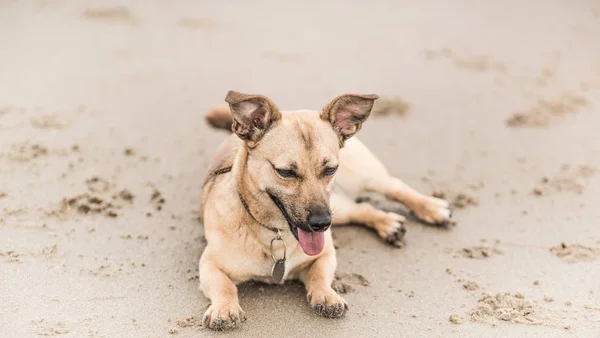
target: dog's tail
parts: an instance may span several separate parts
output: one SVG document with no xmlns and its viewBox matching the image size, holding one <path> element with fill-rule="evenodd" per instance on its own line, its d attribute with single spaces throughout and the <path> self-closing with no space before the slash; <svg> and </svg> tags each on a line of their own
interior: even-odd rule
<svg viewBox="0 0 600 338">
<path fill-rule="evenodd" d="M 224 104 L 213 107 L 206 115 L 206 120 L 213 128 L 226 130 L 230 132 L 232 127 L 233 119 L 232 114 L 230 110 L 229 105 Z"/>
</svg>

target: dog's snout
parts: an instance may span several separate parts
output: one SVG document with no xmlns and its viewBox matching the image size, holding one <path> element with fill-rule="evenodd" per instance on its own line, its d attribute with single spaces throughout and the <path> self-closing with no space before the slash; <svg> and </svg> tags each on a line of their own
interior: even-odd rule
<svg viewBox="0 0 600 338">
<path fill-rule="evenodd" d="M 322 211 L 324 212 L 309 213 L 308 218 L 307 220 L 310 227 L 315 231 L 323 231 L 327 229 L 331 223 L 332 219 L 331 220 L 331 215 L 329 211 Z"/>
</svg>

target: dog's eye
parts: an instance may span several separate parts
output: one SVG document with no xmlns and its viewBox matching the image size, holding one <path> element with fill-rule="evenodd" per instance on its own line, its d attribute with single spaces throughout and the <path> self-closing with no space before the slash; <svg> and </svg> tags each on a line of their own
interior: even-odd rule
<svg viewBox="0 0 600 338">
<path fill-rule="evenodd" d="M 295 171 L 287 169 L 275 169 L 275 170 L 281 177 L 288 178 L 297 177 L 297 175 L 295 172 Z"/>
<path fill-rule="evenodd" d="M 337 167 L 327 167 L 329 168 L 325 168 L 324 172 L 323 172 L 325 176 L 331 176 L 336 173 L 337 169 Z"/>
</svg>

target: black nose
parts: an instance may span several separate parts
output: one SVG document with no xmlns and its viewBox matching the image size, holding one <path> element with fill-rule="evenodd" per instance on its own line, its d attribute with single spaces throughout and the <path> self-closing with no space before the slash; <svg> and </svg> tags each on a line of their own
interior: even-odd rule
<svg viewBox="0 0 600 338">
<path fill-rule="evenodd" d="M 307 220 L 310 227 L 315 231 L 323 231 L 327 229 L 331 223 L 331 214 L 328 212 L 321 212 L 319 213 L 309 214 L 309 215 Z"/>
</svg>

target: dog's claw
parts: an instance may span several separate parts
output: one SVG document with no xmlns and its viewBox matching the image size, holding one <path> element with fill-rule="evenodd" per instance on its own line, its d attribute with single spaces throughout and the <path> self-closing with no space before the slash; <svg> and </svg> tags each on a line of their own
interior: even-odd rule
<svg viewBox="0 0 600 338">
<path fill-rule="evenodd" d="M 443 199 L 428 196 L 424 199 L 422 203 L 412 210 L 412 214 L 422 221 L 429 224 L 441 226 L 444 226 L 455 223 L 452 219 L 452 211 L 450 207 L 450 203 Z"/>
<path fill-rule="evenodd" d="M 347 303 L 332 289 L 326 291 L 321 294 L 317 293 L 316 296 L 309 292 L 308 298 L 311 305 L 315 312 L 320 315 L 327 318 L 339 318 L 345 315 L 348 309 Z M 313 303 L 312 301 L 316 301 Z"/>
<path fill-rule="evenodd" d="M 379 236 L 383 239 L 389 244 L 393 246 L 398 248 L 403 246 L 403 238 L 407 230 L 406 229 L 404 224 L 405 220 L 405 217 L 396 213 L 388 212 L 385 216 L 381 221 L 381 225 L 377 227 Z"/>
<path fill-rule="evenodd" d="M 232 321 L 232 323 L 237 324 L 241 321 L 240 320 L 235 314 L 231 314 L 230 317 Z"/>
<path fill-rule="evenodd" d="M 221 331 L 237 327 L 246 320 L 245 314 L 238 305 L 235 306 L 225 307 L 218 309 L 211 305 L 204 315 L 202 322 L 204 327 L 209 328 L 213 330 L 219 330 Z"/>
<path fill-rule="evenodd" d="M 456 222 L 452 217 L 453 214 L 452 209 L 448 209 L 444 210 L 447 212 L 447 218 L 442 221 L 435 223 L 434 225 L 445 227 L 456 225 Z"/>
<path fill-rule="evenodd" d="M 347 310 L 348 306 L 344 304 L 336 304 L 329 306 L 324 305 L 326 304 L 318 304 L 314 306 L 313 307 L 313 308 L 318 314 L 327 318 L 339 318 L 343 316 Z"/>
</svg>

